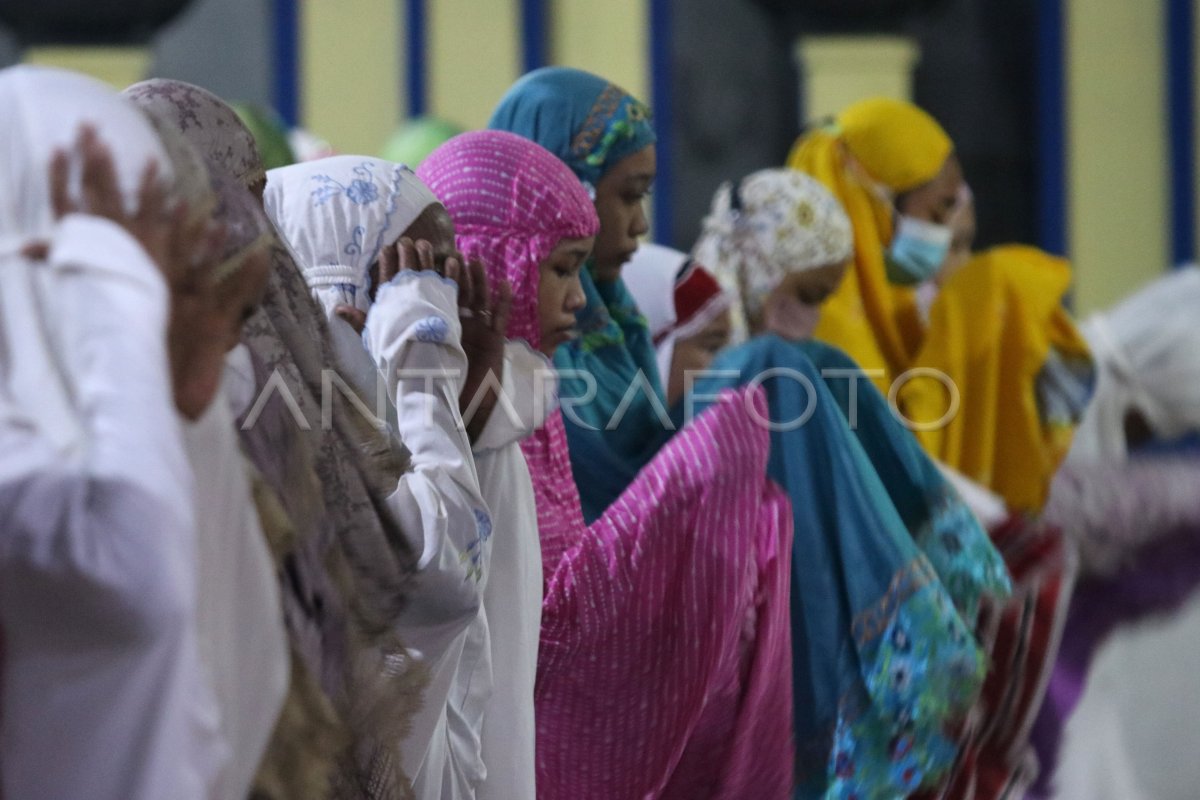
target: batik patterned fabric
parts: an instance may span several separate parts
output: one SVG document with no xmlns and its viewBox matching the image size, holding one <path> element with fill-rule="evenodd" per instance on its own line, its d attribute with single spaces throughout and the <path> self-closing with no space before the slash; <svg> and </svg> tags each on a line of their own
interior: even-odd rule
<svg viewBox="0 0 1200 800">
<path fill-rule="evenodd" d="M 727 183 L 718 190 L 693 253 L 698 261 L 712 269 L 726 291 L 734 296 L 733 343 L 741 343 L 749 337 L 748 320 L 760 317 L 766 297 L 790 273 L 844 263 L 853 257 L 853 233 L 849 219 L 835 197 L 814 178 L 791 169 L 767 169 L 749 175 L 735 185 Z"/>
<path fill-rule="evenodd" d="M 782 371 L 786 376 L 764 383 L 774 411 L 790 413 L 771 418 L 781 425 L 806 413 L 805 405 L 815 402 L 813 417 L 794 431 L 776 430 L 771 474 L 796 497 L 796 537 L 792 606 L 796 650 L 797 722 L 802 735 L 801 796 L 819 796 L 831 785 L 866 796 L 889 796 L 915 784 L 935 785 L 955 758 L 954 720 L 965 720 L 969 689 L 955 702 L 938 707 L 939 677 L 946 669 L 972 650 L 962 632 L 973 628 L 984 602 L 1002 602 L 1011 591 L 1006 566 L 975 518 L 869 381 L 857 380 L 860 370 L 843 352 L 818 342 L 788 342 L 776 337 L 767 337 L 718 358 L 714 369 L 736 368 L 742 381 Z M 849 693 L 832 743 L 821 735 L 814 708 L 835 708 L 832 698 L 807 704 L 798 699 L 806 692 L 821 692 L 813 676 L 827 669 L 833 651 L 823 650 L 822 637 L 838 633 L 825 627 L 810 633 L 811 620 L 826 613 L 830 585 L 860 616 L 845 620 L 866 669 L 890 670 L 912 685 L 898 707 L 879 679 L 865 681 L 869 697 Z M 671 260 L 637 256 L 628 269 L 639 303 L 649 310 L 654 331 L 665 325 L 661 297 L 684 256 Z M 913 717 L 944 715 L 946 735 L 911 734 L 891 754 L 882 748 L 891 710 L 912 702 Z M 766 240 L 761 257 L 742 260 L 739 266 L 767 294 L 782 275 L 761 266 L 765 259 L 783 260 Z M 914 631 L 951 642 L 938 656 L 915 649 L 909 639 Z M 726 264 L 741 257 L 735 239 L 728 250 L 708 252 Z M 830 540 L 821 530 L 833 530 L 846 556 L 829 558 Z M 831 473 L 836 489 L 825 485 L 811 464 Z M 952 619 L 948 596 L 964 625 L 939 624 Z M 842 685 L 855 687 L 858 676 L 847 670 Z M 895 622 L 890 640 L 880 642 L 881 631 Z M 714 382 L 701 382 L 697 395 L 706 394 Z M 839 575 L 831 565 L 844 564 L 851 574 Z M 800 380 L 809 380 L 813 392 L 806 396 Z M 890 502 L 896 514 L 879 512 Z M 890 718 L 893 726 L 910 711 Z M 874 495 L 882 487 L 887 499 Z M 833 763 L 825 762 L 832 747 Z"/>
<path fill-rule="evenodd" d="M 948 782 L 939 791 L 920 795 L 918 800 L 1021 800 L 1040 769 L 1030 740 L 1052 674 L 1073 589 L 1076 568 L 1073 552 L 1059 529 L 1016 514 L 989 534 L 1004 558 L 1012 579 L 1013 593 L 1004 604 L 985 604 L 978 634 L 989 653 L 991 662 L 984 687 L 961 737 L 961 753 Z"/>
<path fill-rule="evenodd" d="M 538 795 L 540 799 L 636 797 L 785 798 L 792 784 L 790 663 L 786 629 L 790 532 L 788 501 L 763 478 L 768 440 L 746 409 L 766 413 L 759 394 L 729 392 L 669 443 L 596 523 L 585 525 L 573 476 L 561 411 L 522 444 L 534 483 L 543 556 L 545 595 L 536 695 L 538 736 Z M 483 260 L 494 286 L 502 276 L 512 282 L 515 301 L 508 335 L 538 345 L 538 267 L 561 239 L 592 236 L 598 223 L 586 192 L 568 170 L 547 151 L 510 133 L 484 132 L 460 136 L 435 151 L 418 172 L 454 216 L 463 253 Z"/>
<path fill-rule="evenodd" d="M 581 277 L 587 305 L 577 315 L 580 337 L 558 348 L 554 362 L 560 371 L 560 394 L 565 398 L 595 395 L 590 403 L 576 404 L 566 421 L 571 457 L 587 521 L 597 519 L 655 453 L 665 439 L 653 404 L 662 405 L 663 393 L 651 338 L 645 321 L 622 280 L 598 281 L 588 270 Z M 494 111 L 488 128 L 510 131 L 537 142 L 563 161 L 591 192 L 606 172 L 622 159 L 654 144 L 655 136 L 648 109 L 625 91 L 590 73 L 563 67 L 548 67 L 531 72 L 511 87 Z M 610 425 L 623 403 L 629 405 L 614 426 Z M 645 388 L 629 391 L 640 376 Z"/>
<path fill-rule="evenodd" d="M 253 135 L 245 126 L 231 107 L 206 89 L 177 80 L 152 79 L 127 87 L 123 93 L 138 105 L 174 122 L 175 126 L 186 135 L 209 165 L 233 176 L 248 187 L 259 184 L 266 176 Z"/>
</svg>

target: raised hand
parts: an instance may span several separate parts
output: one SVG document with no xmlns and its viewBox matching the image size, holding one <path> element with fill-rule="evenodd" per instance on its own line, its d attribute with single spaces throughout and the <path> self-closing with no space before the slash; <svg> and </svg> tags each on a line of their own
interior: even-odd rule
<svg viewBox="0 0 1200 800">
<path fill-rule="evenodd" d="M 439 270 L 433 244 L 423 239 L 414 240 L 408 237 L 402 237 L 393 248 L 385 248 L 380 256 L 379 275 L 380 284 L 386 283 L 395 277 L 400 271 L 425 271 L 436 272 L 460 285 L 460 306 L 464 286 L 463 281 L 469 281 L 471 277 L 462 275 L 461 260 L 454 258 L 448 258 Z"/>
<path fill-rule="evenodd" d="M 136 204 L 132 211 L 128 211 L 119 183 L 110 150 L 99 138 L 93 126 L 83 125 L 71 153 L 61 150 L 55 152 L 50 163 L 50 183 L 52 207 L 57 218 L 73 213 L 84 213 L 108 219 L 126 229 L 142 246 L 161 271 L 172 290 L 176 292 L 217 260 L 224 237 L 224 229 L 203 218 L 189 217 L 186 204 L 180 203 L 171 208 L 155 161 L 150 161 L 143 171 Z M 72 199 L 69 189 L 72 156 L 81 159 L 81 186 L 79 200 Z"/>
<path fill-rule="evenodd" d="M 426 271 L 437 272 L 459 284 L 461 298 L 462 289 L 460 264 L 454 259 L 447 259 L 442 268 L 438 268 L 433 247 L 430 243 L 424 240 L 414 240 L 408 237 L 403 237 L 394 245 L 384 247 L 380 253 L 377 265 L 372 267 L 372 275 L 376 287 L 386 284 L 402 271 Z M 335 307 L 334 314 L 348 323 L 357 333 L 361 334 L 366 322 L 367 312 L 344 303 Z"/>
<path fill-rule="evenodd" d="M 472 413 L 468 414 L 489 373 L 495 376 L 495 384 L 501 384 L 506 332 L 512 304 L 512 290 L 507 280 L 501 280 L 495 301 L 493 301 L 485 268 L 478 260 L 471 260 L 462 272 L 468 278 L 460 282 L 460 314 L 462 325 L 462 345 L 468 360 L 467 374 L 460 397 L 460 411 L 464 416 L 469 437 L 473 443 L 486 426 L 497 400 L 494 390 L 488 389 L 478 401 Z M 447 259 L 447 266 L 453 261 L 457 264 L 457 259 Z"/>
</svg>

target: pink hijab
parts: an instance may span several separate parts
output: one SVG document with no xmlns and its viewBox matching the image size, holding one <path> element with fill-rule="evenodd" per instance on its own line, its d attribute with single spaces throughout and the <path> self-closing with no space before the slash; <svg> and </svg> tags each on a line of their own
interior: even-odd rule
<svg viewBox="0 0 1200 800">
<path fill-rule="evenodd" d="M 729 392 L 670 440 L 598 521 L 585 526 L 560 411 L 522 444 L 534 485 L 544 569 L 544 598 L 536 694 L 538 800 L 590 798 L 686 798 L 782 800 L 791 796 L 793 777 L 791 658 L 788 618 L 792 510 L 782 492 L 765 478 L 769 434 L 746 411 L 767 415 L 761 392 Z M 507 276 L 515 289 L 509 335 L 538 345 L 538 266 L 562 239 L 592 236 L 599 226 L 590 199 L 570 170 L 541 146 L 508 133 L 490 131 L 464 134 L 439 147 L 417 172 L 454 217 L 460 250 L 483 261 L 492 280 Z"/>
<path fill-rule="evenodd" d="M 538 304 L 539 265 L 562 240 L 595 236 L 600 222 L 583 185 L 565 165 L 539 145 L 509 132 L 485 131 L 461 135 L 434 151 L 418 169 L 418 175 L 449 211 L 455 223 L 457 245 L 467 259 L 478 259 L 485 265 L 493 288 L 505 277 L 513 288 L 513 308 L 508 328 L 509 339 L 523 339 L 536 349 L 540 347 Z M 535 435 L 521 444 L 534 482 L 546 580 L 550 579 L 558 555 L 586 530 L 577 489 L 570 468 L 565 428 L 560 411 L 555 411 Z"/>
</svg>

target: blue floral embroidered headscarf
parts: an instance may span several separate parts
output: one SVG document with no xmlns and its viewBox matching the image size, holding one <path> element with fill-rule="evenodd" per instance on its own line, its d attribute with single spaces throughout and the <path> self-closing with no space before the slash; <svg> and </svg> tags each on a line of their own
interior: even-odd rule
<svg viewBox="0 0 1200 800">
<path fill-rule="evenodd" d="M 564 413 L 573 468 L 587 522 L 595 520 L 616 499 L 672 432 L 662 424 L 664 399 L 654 348 L 646 322 L 621 279 L 600 282 L 587 270 L 580 276 L 588 303 L 577 315 L 580 337 L 560 347 L 553 358 L 560 374 L 560 396 L 565 399 L 587 397 L 595 390 L 592 402 L 573 405 Z M 592 194 L 605 173 L 623 159 L 655 143 L 649 108 L 626 92 L 599 77 L 574 68 L 550 67 L 533 71 L 517 81 L 503 97 L 489 122 L 489 128 L 509 131 L 537 142 L 569 166 Z"/>
<path fill-rule="evenodd" d="M 369 270 L 382 248 L 395 242 L 426 208 L 439 202 L 407 166 L 362 156 L 338 156 L 270 170 L 263 201 L 269 216 L 292 250 L 311 289 L 336 285 L 343 293 L 341 301 L 365 310 L 368 302 Z"/>
</svg>

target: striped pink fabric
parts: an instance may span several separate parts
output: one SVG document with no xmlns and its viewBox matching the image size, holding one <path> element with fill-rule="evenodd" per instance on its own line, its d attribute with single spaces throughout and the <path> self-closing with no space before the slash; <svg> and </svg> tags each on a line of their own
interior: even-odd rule
<svg viewBox="0 0 1200 800">
<path fill-rule="evenodd" d="M 598 522 L 584 525 L 560 412 L 522 445 L 533 478 L 543 555 L 545 588 L 536 698 L 538 737 L 538 797 L 544 800 L 611 800 L 615 798 L 789 798 L 793 779 L 791 664 L 788 614 L 791 514 L 787 497 L 764 477 L 770 438 L 747 412 L 768 413 L 759 392 L 729 392 L 672 440 Z M 508 334 L 537 345 L 537 266 L 562 238 L 591 236 L 598 226 L 590 201 L 575 176 L 542 147 L 504 132 L 467 133 L 440 147 L 418 172 L 448 209 L 458 228 L 460 250 L 485 262 L 490 278 L 508 277 L 516 300 Z"/>
</svg>

